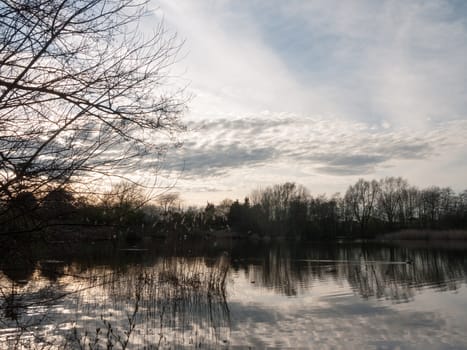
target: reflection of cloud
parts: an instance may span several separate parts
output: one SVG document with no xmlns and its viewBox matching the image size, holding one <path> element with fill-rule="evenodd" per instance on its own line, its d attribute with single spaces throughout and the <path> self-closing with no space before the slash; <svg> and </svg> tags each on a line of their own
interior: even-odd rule
<svg viewBox="0 0 467 350">
<path fill-rule="evenodd" d="M 252 346 L 259 348 L 271 347 L 286 348 L 358 349 L 373 348 L 396 348 L 400 346 L 411 349 L 462 348 L 464 336 L 453 337 L 452 333 L 460 330 L 462 322 L 455 325 L 448 323 L 442 313 L 434 311 L 430 308 L 420 311 L 416 303 L 411 303 L 411 309 L 399 308 L 395 305 L 382 302 L 363 300 L 356 296 L 342 291 L 333 297 L 328 293 L 343 287 L 331 282 L 327 285 L 321 280 L 321 286 L 317 286 L 307 295 L 302 295 L 298 298 L 277 297 L 272 301 L 270 297 L 262 298 L 259 294 L 253 303 L 239 299 L 229 302 L 232 318 L 231 345 Z M 248 292 L 244 291 L 243 298 L 249 300 L 245 296 Z M 251 288 L 247 288 L 251 293 Z M 430 337 L 425 336 L 429 333 Z"/>
<path fill-rule="evenodd" d="M 242 167 L 254 168 L 267 164 L 283 162 L 311 167 L 316 172 L 334 175 L 359 175 L 373 172 L 376 168 L 391 166 L 391 161 L 400 160 L 425 159 L 444 151 L 453 144 L 466 143 L 460 139 L 462 134 L 467 131 L 467 122 L 458 122 L 439 125 L 429 133 L 405 129 L 393 130 L 383 127 L 373 127 L 341 120 L 314 119 L 289 115 L 275 115 L 268 114 L 255 117 L 247 117 L 232 119 L 220 119 L 191 124 L 193 131 L 186 143 L 182 153 L 169 157 L 168 161 L 169 167 L 180 169 L 183 165 L 185 178 L 223 175 L 231 170 Z"/>
</svg>

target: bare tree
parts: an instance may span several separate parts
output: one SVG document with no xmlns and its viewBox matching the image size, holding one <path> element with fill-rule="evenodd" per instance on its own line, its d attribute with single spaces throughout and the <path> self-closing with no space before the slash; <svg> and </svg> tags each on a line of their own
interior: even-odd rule
<svg viewBox="0 0 467 350">
<path fill-rule="evenodd" d="M 378 199 L 378 206 L 382 213 L 384 218 L 388 223 L 390 229 L 392 229 L 395 221 L 401 217 L 399 212 L 401 207 L 401 202 L 403 198 L 403 192 L 407 189 L 408 185 L 407 181 L 398 176 L 398 178 L 392 177 L 387 177 L 380 180 L 379 185 L 380 189 Z"/>
<path fill-rule="evenodd" d="M 400 219 L 399 219 L 403 226 L 411 225 L 415 220 L 415 219 L 419 217 L 420 211 L 419 204 L 420 192 L 417 187 L 411 186 L 403 189 L 401 195 L 400 207 L 399 209 Z"/>
<path fill-rule="evenodd" d="M 287 219 L 288 214 L 291 202 L 300 202 L 304 203 L 310 198 L 308 191 L 304 186 L 293 183 L 287 182 L 283 184 L 278 184 L 271 187 L 267 187 L 264 189 L 259 189 L 252 192 L 251 197 L 253 205 L 259 205 L 270 220 L 275 221 L 282 221 Z"/>
<path fill-rule="evenodd" d="M 150 200 L 137 185 L 133 183 L 129 182 L 121 182 L 112 186 L 112 188 L 101 196 L 101 201 L 104 207 L 109 208 L 124 208 L 127 210 L 132 210 L 139 209 Z"/>
<path fill-rule="evenodd" d="M 431 186 L 431 187 L 423 189 L 420 194 L 420 202 L 419 206 L 420 218 L 425 226 L 432 228 L 435 226 L 437 221 L 439 220 L 441 208 L 441 189 L 436 186 Z"/>
<path fill-rule="evenodd" d="M 158 204 L 162 207 L 164 213 L 168 213 L 170 210 L 174 210 L 176 208 L 180 206 L 181 199 L 180 198 L 180 194 L 178 193 L 173 192 L 169 192 L 163 194 L 159 196 L 157 200 Z"/>
<path fill-rule="evenodd" d="M 0 201 L 8 201 L 24 191 L 40 197 L 42 192 L 68 183 L 83 189 L 83 185 L 102 184 L 102 177 L 114 176 L 132 179 L 132 173 L 143 166 L 146 172 L 155 173 L 160 165 L 159 159 L 169 147 L 178 144 L 177 134 L 184 129 L 180 119 L 185 107 L 182 90 L 168 87 L 168 70 L 172 64 L 180 47 L 175 36 L 170 36 L 159 23 L 150 36 L 143 35 L 138 26 L 146 11 L 145 1 L 129 0 L 7 0 L 0 3 Z"/>
<path fill-rule="evenodd" d="M 354 185 L 350 186 L 346 192 L 345 197 L 346 206 L 348 207 L 354 218 L 360 225 L 361 234 L 365 234 L 368 226 L 368 223 L 374 211 L 376 203 L 377 196 L 380 190 L 378 182 L 374 180 L 370 182 L 360 178 Z"/>
</svg>

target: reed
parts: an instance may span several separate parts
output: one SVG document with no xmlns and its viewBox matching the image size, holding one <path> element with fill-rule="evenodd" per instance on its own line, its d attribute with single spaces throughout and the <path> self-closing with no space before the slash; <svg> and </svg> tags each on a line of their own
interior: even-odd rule
<svg viewBox="0 0 467 350">
<path fill-rule="evenodd" d="M 380 238 L 384 240 L 467 240 L 467 230 L 426 230 L 406 229 L 382 235 Z"/>
</svg>

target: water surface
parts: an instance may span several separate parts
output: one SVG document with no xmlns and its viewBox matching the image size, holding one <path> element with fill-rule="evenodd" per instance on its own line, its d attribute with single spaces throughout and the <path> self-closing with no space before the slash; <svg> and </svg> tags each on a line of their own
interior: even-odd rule
<svg viewBox="0 0 467 350">
<path fill-rule="evenodd" d="M 457 243 L 447 247 L 433 246 L 408 246 L 364 244 L 307 244 L 282 242 L 268 245 L 243 241 L 191 242 L 184 241 L 173 244 L 147 241 L 134 246 L 90 245 L 70 246 L 62 243 L 41 249 L 34 247 L 24 251 L 5 251 L 1 260 L 0 285 L 0 348 L 106 348 L 109 344 L 117 348 L 140 349 L 147 348 L 298 348 L 341 349 L 356 348 L 393 349 L 467 349 L 467 250 Z"/>
</svg>

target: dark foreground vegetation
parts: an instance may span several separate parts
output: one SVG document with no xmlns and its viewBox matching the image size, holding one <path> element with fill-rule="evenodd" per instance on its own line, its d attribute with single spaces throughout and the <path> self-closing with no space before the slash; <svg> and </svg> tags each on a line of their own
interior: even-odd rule
<svg viewBox="0 0 467 350">
<path fill-rule="evenodd" d="M 44 237 L 50 240 L 138 240 L 145 236 L 159 237 L 176 240 L 194 238 L 224 237 L 239 238 L 280 238 L 312 240 L 370 238 L 381 237 L 385 233 L 399 232 L 394 237 L 416 239 L 465 239 L 467 226 L 467 191 L 457 194 L 449 188 L 432 187 L 423 189 L 410 186 L 405 179 L 389 177 L 376 181 L 359 180 L 348 188 L 343 197 L 337 194 L 331 197 L 310 195 L 307 189 L 291 182 L 253 191 L 243 202 L 226 200 L 217 205 L 209 203 L 203 208 L 192 207 L 182 210 L 178 195 L 173 193 L 162 194 L 156 201 L 148 202 L 137 185 L 122 182 L 100 197 L 80 197 L 64 187 L 50 191 L 44 197 L 37 197 L 25 191 L 2 205 L 0 218 L 3 237 L 20 238 Z"/>
<path fill-rule="evenodd" d="M 186 107 L 186 99 L 182 88 L 169 79 L 169 68 L 175 60 L 181 44 L 174 35 L 168 32 L 157 19 L 157 14 L 150 11 L 148 1 L 128 0 L 10 0 L 0 2 L 0 219 L 2 233 L 9 236 L 43 231 L 59 224 L 76 225 L 94 224 L 94 230 L 99 225 L 116 225 L 130 227 L 136 222 L 142 223 L 141 213 L 134 208 L 104 203 L 103 192 L 122 179 L 148 189 L 153 187 L 160 169 L 160 159 L 168 149 L 180 146 L 178 135 L 186 129 L 181 119 Z M 141 21 L 149 14 L 155 14 L 154 29 L 146 33 L 141 31 Z M 141 170 L 144 163 L 144 175 L 136 176 Z M 99 201 L 92 198 L 97 192 L 100 196 Z M 111 213 L 104 212 L 110 207 L 116 210 Z"/>
</svg>

